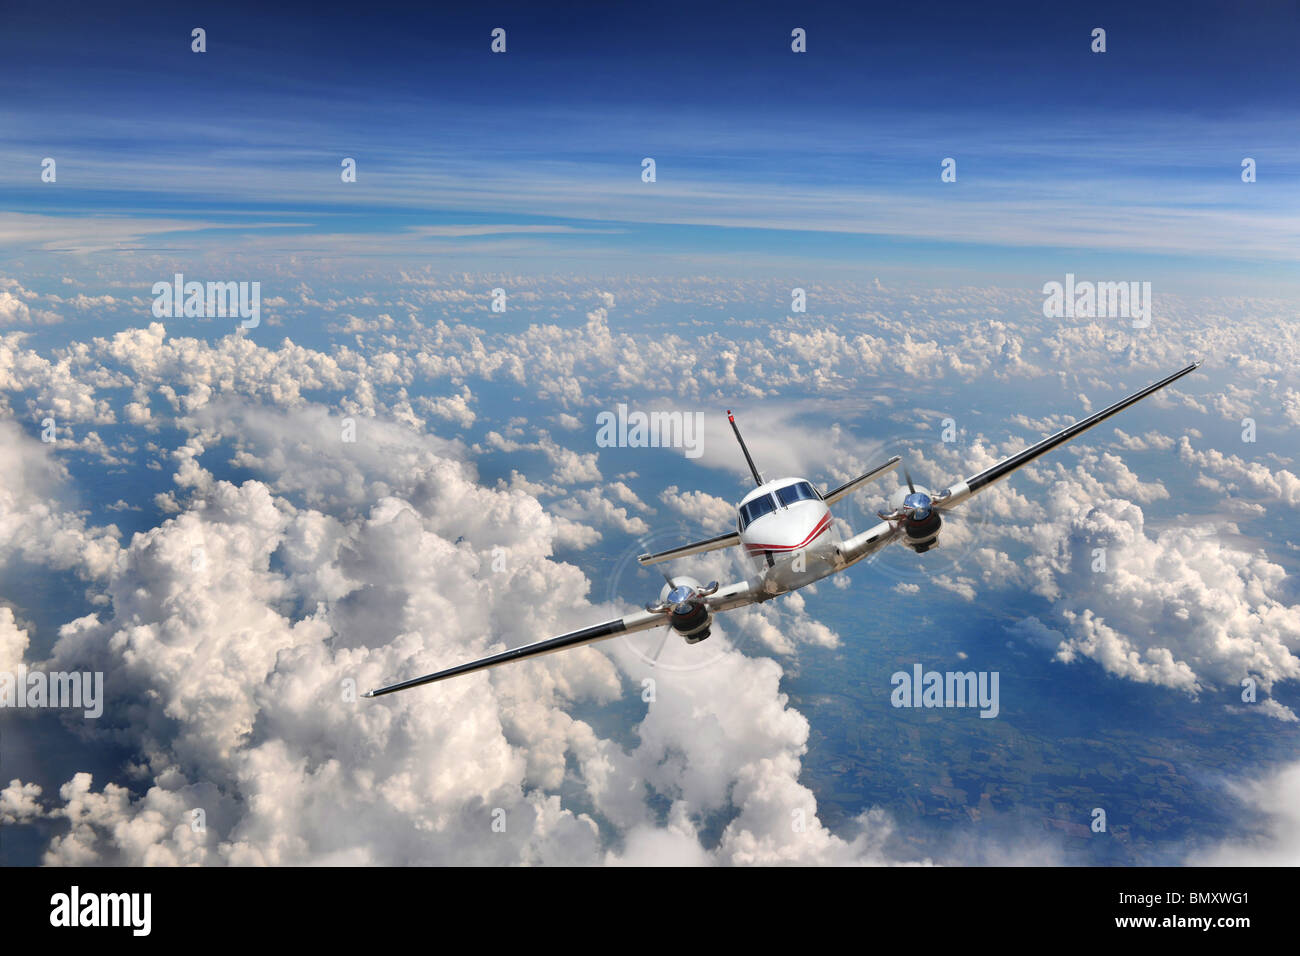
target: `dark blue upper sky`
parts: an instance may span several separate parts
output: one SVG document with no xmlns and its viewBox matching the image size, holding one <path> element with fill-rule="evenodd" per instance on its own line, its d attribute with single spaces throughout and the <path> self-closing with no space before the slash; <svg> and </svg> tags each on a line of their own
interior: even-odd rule
<svg viewBox="0 0 1300 956">
<path fill-rule="evenodd" d="M 1162 109 L 1214 115 L 1294 106 L 1300 86 L 1294 58 L 1300 36 L 1300 10 L 1289 2 L 1131 4 L 1127 3 L 888 4 L 772 3 L 609 3 L 444 5 L 330 4 L 89 4 L 9 3 L 0 44 L 10 93 L 43 106 L 95 105 L 112 111 L 119 96 L 147 96 L 160 108 L 203 94 L 210 104 L 244 102 L 265 90 L 298 95 L 320 112 L 329 110 L 329 98 L 370 102 L 381 113 L 388 96 L 443 102 L 575 107 L 661 105 L 688 110 L 769 110 L 841 116 L 850 109 L 950 109 L 1018 113 Z M 481 70 L 490 30 L 498 25 L 509 30 L 509 55 Z M 185 38 L 194 25 L 210 34 L 206 69 L 196 69 Z M 1089 33 L 1097 25 L 1109 31 L 1105 69 L 1090 69 Z M 787 56 L 790 30 L 797 25 L 809 31 L 809 57 Z"/>
<path fill-rule="evenodd" d="M 754 254 L 792 263 L 895 263 L 912 242 L 929 251 L 911 265 L 926 271 L 935 257 L 955 269 L 1036 275 L 1077 257 L 1131 257 L 1148 271 L 1173 255 L 1187 274 L 1254 270 L 1261 281 L 1282 281 L 1294 268 L 1300 169 L 1299 75 L 1294 65 L 1300 24 L 1296 2 L 1240 4 L 922 4 L 568 4 L 562 13 L 536 3 L 406 9 L 398 4 L 330 6 L 10 4 L 0 45 L 3 210 L 33 216 L 129 216 L 142 231 L 115 237 L 115 248 L 185 236 L 244 241 L 256 232 L 264 255 L 329 252 L 329 236 L 349 235 L 352 253 L 393 256 L 414 228 L 490 223 L 587 232 L 534 234 L 527 241 L 420 235 L 412 250 L 424 257 L 462 251 L 485 267 L 509 251 L 565 268 L 644 252 L 722 266 Z M 33 218 L 7 244 L 27 252 L 71 248 L 57 228 L 45 240 Z M 344 155 L 358 159 L 359 182 L 341 190 L 337 170 Z M 38 181 L 44 156 L 60 160 L 58 187 Z M 648 188 L 638 178 L 645 155 L 659 163 L 659 182 Z M 939 162 L 958 158 L 959 183 L 939 184 Z M 489 53 L 490 30 L 508 30 L 508 54 Z M 794 26 L 808 30 L 808 54 L 789 51 Z M 1260 164 L 1257 184 L 1239 182 L 1244 156 Z M 191 53 L 189 33 L 206 28 L 208 52 Z M 1107 30 L 1107 53 L 1090 52 L 1092 28 Z"/>
</svg>

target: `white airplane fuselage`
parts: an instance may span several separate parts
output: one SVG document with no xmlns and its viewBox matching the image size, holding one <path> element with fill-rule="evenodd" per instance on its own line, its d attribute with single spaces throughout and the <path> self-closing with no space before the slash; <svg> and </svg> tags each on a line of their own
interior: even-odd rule
<svg viewBox="0 0 1300 956">
<path fill-rule="evenodd" d="M 803 478 L 789 477 L 766 482 L 747 494 L 738 507 L 740 543 L 764 583 L 763 589 L 770 594 L 778 594 L 797 589 L 829 575 L 844 566 L 838 547 L 841 537 L 830 509 L 810 482 Z"/>
</svg>

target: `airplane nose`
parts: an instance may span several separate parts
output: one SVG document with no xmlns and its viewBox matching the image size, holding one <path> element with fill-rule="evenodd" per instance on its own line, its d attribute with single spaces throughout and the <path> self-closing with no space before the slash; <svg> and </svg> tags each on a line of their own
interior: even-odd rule
<svg viewBox="0 0 1300 956">
<path fill-rule="evenodd" d="M 767 526 L 755 529 L 756 533 L 752 541 L 747 542 L 751 550 L 765 550 L 775 552 L 789 552 L 808 547 L 826 531 L 831 521 L 830 510 L 823 505 L 808 502 L 806 507 L 793 508 L 780 516 L 784 520 L 773 521 Z"/>
</svg>

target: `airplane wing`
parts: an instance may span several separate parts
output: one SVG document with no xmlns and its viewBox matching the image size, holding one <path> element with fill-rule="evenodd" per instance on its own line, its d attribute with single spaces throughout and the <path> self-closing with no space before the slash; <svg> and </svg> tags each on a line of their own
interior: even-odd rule
<svg viewBox="0 0 1300 956">
<path fill-rule="evenodd" d="M 1198 361 L 1072 425 L 985 470 L 954 485 L 934 497 L 933 506 L 941 511 L 950 509 L 997 482 L 1046 453 L 1070 441 L 1091 428 L 1200 367 L 1202 363 Z"/>
<path fill-rule="evenodd" d="M 508 650 L 485 658 L 367 692 L 362 696 L 371 698 L 514 662 L 589 644 L 626 634 L 669 624 L 668 607 L 661 609 L 639 611 L 628 616 Z M 760 590 L 755 582 L 747 579 L 694 599 L 704 602 L 711 613 L 733 609 L 760 600 Z"/>
<path fill-rule="evenodd" d="M 736 545 L 739 541 L 739 532 L 730 532 L 719 536 L 657 553 L 640 555 L 637 560 L 642 566 L 658 563 L 676 558 L 702 553 Z"/>
<path fill-rule="evenodd" d="M 823 499 L 827 505 L 833 504 L 851 492 L 881 477 L 896 468 L 901 461 L 901 456 L 894 456 L 884 464 L 863 475 L 855 478 L 824 495 Z"/>
<path fill-rule="evenodd" d="M 932 498 L 930 504 L 935 510 L 944 511 L 951 509 L 1044 454 L 1073 439 L 1089 429 L 1198 368 L 1201 363 L 1196 362 L 1029 447 L 989 468 L 950 487 Z M 897 521 L 901 513 L 884 516 L 885 520 L 871 528 L 840 543 L 839 552 L 847 567 L 873 554 L 903 535 L 903 524 Z"/>
<path fill-rule="evenodd" d="M 535 657 L 600 641 L 623 634 L 644 630 L 667 623 L 667 617 L 661 612 L 640 611 L 628 616 L 508 650 L 482 659 L 416 678 L 370 691 L 362 696 L 375 697 L 524 659 Z"/>
</svg>

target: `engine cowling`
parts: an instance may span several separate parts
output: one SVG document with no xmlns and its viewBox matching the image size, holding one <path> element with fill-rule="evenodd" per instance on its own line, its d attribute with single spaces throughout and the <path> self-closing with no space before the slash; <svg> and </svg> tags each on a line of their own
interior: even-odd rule
<svg viewBox="0 0 1300 956">
<path fill-rule="evenodd" d="M 933 505 L 933 499 L 928 490 L 911 482 L 909 477 L 909 483 L 895 492 L 890 501 L 893 510 L 891 514 L 880 515 L 889 520 L 898 521 L 904 533 L 902 542 L 916 553 L 923 553 L 936 546 L 942 525 L 942 518 Z"/>
<path fill-rule="evenodd" d="M 668 608 L 668 624 L 690 644 L 698 643 L 710 636 L 712 615 L 701 592 L 710 593 L 716 589 L 716 583 L 711 585 L 712 590 L 703 589 L 699 581 L 687 576 L 675 576 L 671 586 L 666 585 L 661 593 L 660 603 Z"/>
<path fill-rule="evenodd" d="M 669 617 L 669 622 L 673 629 L 682 635 L 688 644 L 693 644 L 701 641 L 709 637 L 711 632 L 711 614 L 703 603 L 691 605 L 689 611 L 680 615 L 675 608 Z"/>
<path fill-rule="evenodd" d="M 904 534 L 903 543 L 917 553 L 924 553 L 937 545 L 939 535 L 942 525 L 942 519 L 937 510 L 931 510 L 925 518 L 906 517 L 902 523 Z"/>
</svg>

